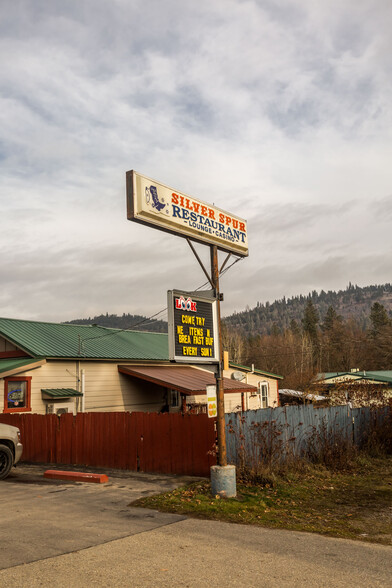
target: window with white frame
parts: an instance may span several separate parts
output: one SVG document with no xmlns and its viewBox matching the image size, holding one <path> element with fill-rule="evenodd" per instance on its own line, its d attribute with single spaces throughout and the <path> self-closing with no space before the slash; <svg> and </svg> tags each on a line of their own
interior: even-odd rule
<svg viewBox="0 0 392 588">
<path fill-rule="evenodd" d="M 262 381 L 258 383 L 258 392 L 260 396 L 260 408 L 267 408 L 268 406 L 268 391 L 269 385 L 268 387 L 268 382 Z"/>
</svg>

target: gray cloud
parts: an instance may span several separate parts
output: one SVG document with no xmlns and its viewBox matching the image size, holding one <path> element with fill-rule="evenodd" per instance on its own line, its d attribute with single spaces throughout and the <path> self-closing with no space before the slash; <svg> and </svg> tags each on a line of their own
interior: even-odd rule
<svg viewBox="0 0 392 588">
<path fill-rule="evenodd" d="M 369 210 L 369 214 L 374 218 L 376 222 L 381 223 L 389 222 L 392 218 L 392 195 L 390 195 L 381 199 L 377 199 L 371 203 L 368 208 Z"/>
<path fill-rule="evenodd" d="M 390 7 L 381 0 L 349 0 L 320 4 L 309 0 L 274 2 L 243 2 L 239 0 L 187 3 L 176 0 L 143 2 L 84 0 L 79 2 L 5 1 L 0 31 L 0 130 L 0 274 L 5 285 L 0 295 L 0 314 L 60 320 L 107 311 L 148 313 L 159 310 L 169 287 L 195 288 L 205 280 L 185 241 L 127 222 L 125 210 L 125 171 L 131 168 L 249 220 L 250 256 L 221 279 L 226 292 L 225 313 L 250 303 L 315 288 L 344 287 L 348 281 L 390 281 L 390 272 L 384 257 L 392 245 L 389 232 L 379 230 L 390 217 L 392 118 Z"/>
<path fill-rule="evenodd" d="M 105 311 L 119 313 L 125 312 L 149 314 L 151 307 L 155 311 L 165 308 L 167 290 L 179 287 L 191 290 L 197 288 L 205 282 L 204 274 L 199 270 L 185 241 L 174 238 L 163 245 L 156 238 L 136 249 L 119 243 L 93 247 L 70 247 L 64 250 L 43 251 L 38 248 L 16 252 L 6 250 L 0 262 L 1 279 L 7 286 L 0 295 L 1 316 L 15 316 L 16 309 L 20 318 L 35 318 L 45 316 L 51 319 L 66 320 L 75 318 L 75 313 L 80 318 L 85 314 L 91 316 Z M 178 252 L 181 248 L 181 263 L 178 263 Z"/>
<path fill-rule="evenodd" d="M 306 295 L 314 290 L 336 290 L 346 288 L 349 282 L 361 286 L 384 283 L 388 281 L 381 277 L 386 275 L 391 249 L 385 254 L 351 257 L 343 255 L 326 258 L 303 264 L 298 260 L 295 265 L 282 262 L 278 265 L 263 263 L 248 279 L 251 286 L 250 296 L 246 296 L 242 306 L 237 307 L 237 310 L 243 310 L 247 304 L 253 308 L 258 300 L 263 303 L 283 297 L 283 294 L 287 298 L 301 294 Z M 241 294 L 247 288 L 241 288 L 237 283 L 237 288 L 232 284 L 231 297 L 238 300 Z"/>
<path fill-rule="evenodd" d="M 299 202 L 292 202 L 285 204 L 271 204 L 269 207 L 265 206 L 263 210 L 250 220 L 249 224 L 251 230 L 256 231 L 257 227 L 263 226 L 263 230 L 269 233 L 278 234 L 282 232 L 293 231 L 297 233 L 316 223 L 321 224 L 331 220 L 335 222 L 351 212 L 355 206 L 355 202 L 346 202 L 340 205 L 328 204 L 318 204 Z"/>
</svg>

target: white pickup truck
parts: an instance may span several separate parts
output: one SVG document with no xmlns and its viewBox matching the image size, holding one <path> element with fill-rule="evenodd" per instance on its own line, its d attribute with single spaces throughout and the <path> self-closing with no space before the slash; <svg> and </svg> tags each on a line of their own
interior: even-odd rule
<svg viewBox="0 0 392 588">
<path fill-rule="evenodd" d="M 9 425 L 0 423 L 0 480 L 1 480 L 7 477 L 13 465 L 17 463 L 22 455 L 23 447 L 20 440 L 20 430 L 16 427 Z"/>
</svg>

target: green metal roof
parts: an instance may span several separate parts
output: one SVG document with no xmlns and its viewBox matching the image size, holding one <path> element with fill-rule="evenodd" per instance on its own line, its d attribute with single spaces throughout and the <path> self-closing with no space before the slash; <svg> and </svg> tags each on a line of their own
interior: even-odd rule
<svg viewBox="0 0 392 588">
<path fill-rule="evenodd" d="M 25 359 L 17 358 L 13 359 L 0 359 L 0 374 L 6 372 L 19 369 L 34 363 L 37 363 L 37 358 L 23 358 Z M 22 371 L 24 370 L 19 370 Z"/>
<path fill-rule="evenodd" d="M 36 357 L 55 358 L 72 358 L 146 360 L 168 360 L 168 336 L 164 333 L 157 333 L 133 331 L 125 331 L 118 329 L 111 329 L 103 327 L 30 321 L 4 318 L 0 318 L 0 334 L 28 354 Z"/>
<path fill-rule="evenodd" d="M 261 375 L 269 376 L 276 379 L 283 379 L 283 376 L 278 375 L 261 370 L 255 368 L 253 372 L 253 373 Z M 251 367 L 233 363 L 234 362 L 229 362 L 229 367 L 234 369 L 236 368 L 241 369 L 250 373 L 252 372 L 252 368 Z"/>
<path fill-rule="evenodd" d="M 359 380 L 371 380 L 379 382 L 392 383 L 392 371 L 388 370 L 384 371 L 366 371 L 344 372 L 330 372 L 323 374 L 318 374 L 317 379 L 318 380 L 324 381 L 335 378 L 342 378 L 346 376 L 355 377 L 354 379 Z"/>
<path fill-rule="evenodd" d="M 361 372 L 357 371 L 355 372 L 331 372 L 319 373 L 316 378 L 318 380 L 325 380 L 338 377 L 351 376 L 357 376 L 359 379 L 361 376 Z"/>
<path fill-rule="evenodd" d="M 365 371 L 361 372 L 360 371 L 361 378 L 365 380 L 370 380 L 387 383 L 391 383 L 392 381 L 391 372 L 389 371 L 380 371 L 376 372 Z"/>
<path fill-rule="evenodd" d="M 61 398 L 76 397 L 80 397 L 84 395 L 80 392 L 74 389 L 68 388 L 64 388 L 62 389 L 41 389 L 41 392 L 48 396 L 52 398 Z"/>
<path fill-rule="evenodd" d="M 371 371 L 362 372 L 364 378 L 370 378 L 376 380 L 388 382 L 392 382 L 392 371 L 390 370 L 386 370 L 382 371 Z"/>
</svg>

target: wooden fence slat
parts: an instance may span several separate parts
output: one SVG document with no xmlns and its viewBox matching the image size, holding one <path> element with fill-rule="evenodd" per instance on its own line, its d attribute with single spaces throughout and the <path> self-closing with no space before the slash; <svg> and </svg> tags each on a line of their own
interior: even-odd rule
<svg viewBox="0 0 392 588">
<path fill-rule="evenodd" d="M 55 415 L 18 414 L 0 414 L 0 421 L 20 428 L 24 449 L 22 460 L 31 462 L 84 465 L 119 468 L 137 471 L 184 474 L 208 476 L 211 465 L 216 464 L 216 457 L 213 452 L 215 442 L 214 419 L 209 419 L 206 414 L 136 413 L 85 413 L 76 415 L 66 414 L 59 417 Z M 257 428 L 267 427 L 266 423 L 271 423 L 270 434 L 272 443 L 274 427 L 282 428 L 282 438 L 286 440 L 296 453 L 300 454 L 307 436 L 314 428 L 326 426 L 329 434 L 344 434 L 358 446 L 362 443 L 371 423 L 371 419 L 376 419 L 380 422 L 390 417 L 390 409 L 386 408 L 376 411 L 367 407 L 352 410 L 346 406 L 318 409 L 311 406 L 281 407 L 226 415 L 227 433 L 227 450 L 229 462 L 236 463 L 240 444 L 246 444 L 249 451 L 256 451 L 254 437 Z M 229 432 L 230 426 L 235 433 Z"/>
</svg>

